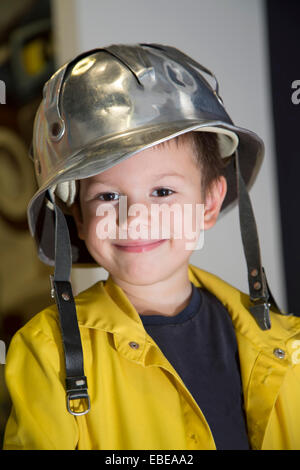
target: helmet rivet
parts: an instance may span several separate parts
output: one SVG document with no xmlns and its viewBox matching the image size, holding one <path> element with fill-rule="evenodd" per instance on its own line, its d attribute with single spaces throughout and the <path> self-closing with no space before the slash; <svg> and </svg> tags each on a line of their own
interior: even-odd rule
<svg viewBox="0 0 300 470">
<path fill-rule="evenodd" d="M 256 269 L 252 269 L 250 274 L 251 274 L 252 277 L 256 277 L 258 274 L 258 270 Z"/>
<path fill-rule="evenodd" d="M 70 297 L 68 293 L 65 292 L 61 294 L 61 297 L 64 299 L 62 300 L 69 301 L 70 299 Z"/>
<path fill-rule="evenodd" d="M 59 122 L 54 122 L 51 126 L 51 130 L 52 136 L 57 137 L 60 133 L 62 128 Z"/>
<path fill-rule="evenodd" d="M 255 290 L 259 290 L 261 287 L 261 283 L 259 282 L 255 282 L 253 286 Z"/>
</svg>

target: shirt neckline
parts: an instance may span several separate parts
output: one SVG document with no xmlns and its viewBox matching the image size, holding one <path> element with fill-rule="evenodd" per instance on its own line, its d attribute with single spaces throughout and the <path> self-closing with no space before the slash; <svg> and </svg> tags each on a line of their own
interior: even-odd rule
<svg viewBox="0 0 300 470">
<path fill-rule="evenodd" d="M 144 325 L 160 325 L 177 324 L 181 324 L 187 321 L 193 317 L 199 310 L 202 302 L 201 290 L 191 283 L 192 287 L 192 292 L 190 300 L 188 304 L 182 311 L 177 314 L 173 316 L 159 315 L 139 315 Z"/>
</svg>

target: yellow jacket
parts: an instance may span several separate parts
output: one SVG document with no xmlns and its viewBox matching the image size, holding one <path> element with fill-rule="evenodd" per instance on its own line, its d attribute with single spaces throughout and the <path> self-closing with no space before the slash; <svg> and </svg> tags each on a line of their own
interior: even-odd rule
<svg viewBox="0 0 300 470">
<path fill-rule="evenodd" d="M 4 449 L 125 449 L 180 450 L 215 449 L 214 441 L 209 427 L 199 407 L 172 366 L 145 330 L 137 312 L 123 291 L 109 277 L 107 281 L 100 281 L 76 297 L 77 312 L 84 353 L 84 361 L 91 400 L 91 410 L 87 415 L 74 417 L 66 409 L 64 382 L 64 359 L 56 306 L 49 307 L 34 317 L 14 336 L 9 349 L 5 368 L 7 384 L 13 404 L 5 432 Z M 272 329 L 267 331 L 260 330 L 247 309 L 250 297 L 234 288 L 217 277 L 189 264 L 189 276 L 194 285 L 206 288 L 219 298 L 228 310 L 235 328 L 239 352 L 249 440 L 253 449 L 300 449 L 300 318 L 282 316 L 271 312 Z M 134 349 L 128 344 L 133 341 L 140 346 Z"/>
</svg>

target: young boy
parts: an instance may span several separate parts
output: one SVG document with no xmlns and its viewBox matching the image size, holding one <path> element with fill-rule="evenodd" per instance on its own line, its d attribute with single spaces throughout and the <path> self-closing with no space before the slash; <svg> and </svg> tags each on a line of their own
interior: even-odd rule
<svg viewBox="0 0 300 470">
<path fill-rule="evenodd" d="M 234 126 L 224 108 L 216 87 L 212 88 L 202 75 L 209 71 L 176 49 L 161 45 L 142 44 L 135 46 L 113 46 L 83 54 L 59 70 L 45 86 L 43 101 L 36 117 L 33 142 L 34 163 L 40 188 L 29 205 L 30 228 L 37 241 L 40 259 L 56 266 L 52 283 L 56 304 L 39 313 L 14 336 L 7 355 L 6 378 L 13 405 L 5 435 L 5 449 L 270 449 L 300 449 L 300 405 L 297 397 L 300 390 L 300 318 L 281 315 L 267 287 L 246 190 L 253 182 L 261 164 L 263 144 L 254 133 Z M 242 235 L 248 269 L 250 297 L 215 276 L 188 263 L 204 232 L 215 224 L 220 212 L 234 204 L 239 196 Z M 69 281 L 71 261 L 78 263 L 93 262 L 109 271 L 109 280 L 99 282 L 73 299 Z M 199 220 L 197 208 L 204 209 Z M 186 230 L 187 219 L 193 230 Z"/>
</svg>

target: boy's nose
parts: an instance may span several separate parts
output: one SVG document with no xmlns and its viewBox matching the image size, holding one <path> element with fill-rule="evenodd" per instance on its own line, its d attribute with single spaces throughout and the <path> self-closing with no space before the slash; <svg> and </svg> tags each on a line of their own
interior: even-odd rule
<svg viewBox="0 0 300 470">
<path fill-rule="evenodd" d="M 128 238 L 150 238 L 151 206 L 144 201 L 138 200 L 134 198 L 126 196 L 121 196 L 118 207 L 117 216 L 117 224 L 119 228 L 120 239 L 122 236 Z"/>
</svg>

